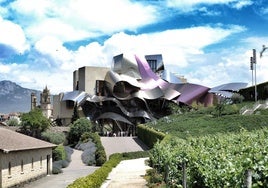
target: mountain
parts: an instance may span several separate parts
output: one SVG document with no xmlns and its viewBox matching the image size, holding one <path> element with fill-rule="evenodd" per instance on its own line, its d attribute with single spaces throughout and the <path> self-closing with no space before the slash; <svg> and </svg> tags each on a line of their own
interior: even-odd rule
<svg viewBox="0 0 268 188">
<path fill-rule="evenodd" d="M 0 113 L 4 113 L 5 114 L 13 112 L 29 112 L 31 109 L 31 93 L 35 93 L 37 97 L 37 102 L 39 102 L 39 99 L 41 91 L 24 88 L 20 86 L 13 82 L 6 80 L 2 80 L 4 81 L 0 81 Z"/>
</svg>

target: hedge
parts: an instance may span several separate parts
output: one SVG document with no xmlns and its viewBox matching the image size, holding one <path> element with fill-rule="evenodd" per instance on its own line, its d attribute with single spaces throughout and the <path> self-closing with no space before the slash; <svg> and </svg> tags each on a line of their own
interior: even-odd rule
<svg viewBox="0 0 268 188">
<path fill-rule="evenodd" d="M 165 136 L 166 135 L 162 132 L 158 131 L 151 127 L 146 126 L 142 124 L 137 126 L 137 134 L 138 138 L 150 148 L 153 148 L 154 144 L 159 140 L 161 141 Z"/>
<path fill-rule="evenodd" d="M 53 161 L 65 160 L 67 157 L 65 149 L 63 145 L 61 144 L 57 146 L 52 152 Z"/>
<path fill-rule="evenodd" d="M 100 166 L 104 164 L 106 161 L 106 157 L 107 159 L 106 155 L 105 150 L 101 142 L 100 136 L 96 133 L 85 132 L 84 135 L 83 133 L 80 139 L 81 142 L 88 142 L 89 139 L 91 139 L 94 144 L 95 144 L 96 148 L 95 156 L 96 166 Z"/>
<path fill-rule="evenodd" d="M 72 184 L 68 185 L 68 188 L 99 188 L 104 183 L 112 169 L 118 165 L 122 160 L 127 160 L 132 159 L 149 157 L 149 152 L 147 151 L 136 151 L 138 152 L 120 153 L 112 154 L 109 159 L 109 160 L 105 162 L 103 166 L 98 169 L 92 174 L 89 175 L 85 177 L 80 178 L 74 181 Z"/>
<path fill-rule="evenodd" d="M 112 155 L 111 155 L 109 160 L 103 164 L 103 166 L 95 171 L 94 173 L 89 175 L 85 177 L 80 178 L 74 181 L 72 184 L 68 185 L 68 188 L 89 188 L 87 187 L 94 188 L 99 188 L 106 179 L 113 168 L 117 166 L 123 158 L 122 154 L 114 154 Z"/>
</svg>

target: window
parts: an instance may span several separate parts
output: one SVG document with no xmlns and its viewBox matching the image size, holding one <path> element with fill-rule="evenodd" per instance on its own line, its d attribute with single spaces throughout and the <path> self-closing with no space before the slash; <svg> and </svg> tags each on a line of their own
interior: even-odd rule
<svg viewBox="0 0 268 188">
<path fill-rule="evenodd" d="M 95 94 L 99 96 L 103 96 L 104 94 L 104 84 L 105 84 L 103 80 L 96 80 L 96 82 L 95 87 L 96 85 L 95 90 Z"/>
<path fill-rule="evenodd" d="M 68 100 L 66 102 L 66 107 L 70 109 L 70 108 L 74 108 L 74 101 Z"/>
<path fill-rule="evenodd" d="M 11 162 L 9 162 L 8 165 L 8 175 L 11 176 Z"/>
<path fill-rule="evenodd" d="M 148 63 L 152 71 L 156 72 L 157 68 L 157 60 L 147 60 Z"/>
<path fill-rule="evenodd" d="M 42 155 L 40 158 L 40 170 L 42 167 Z"/>
</svg>

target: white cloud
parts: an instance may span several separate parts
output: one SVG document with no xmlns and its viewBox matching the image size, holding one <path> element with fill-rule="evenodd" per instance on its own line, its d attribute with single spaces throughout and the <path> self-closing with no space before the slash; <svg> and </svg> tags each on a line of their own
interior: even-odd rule
<svg viewBox="0 0 268 188">
<path fill-rule="evenodd" d="M 64 23 L 62 20 L 53 18 L 49 18 L 39 23 L 37 23 L 27 28 L 26 29 L 27 35 L 31 37 L 33 41 L 35 41 L 43 37 L 48 35 L 56 37 L 62 41 L 66 42 L 70 41 L 74 41 L 86 38 L 90 36 L 92 36 L 91 32 L 87 32 L 86 30 L 82 30 L 78 28 L 74 28 L 76 27 L 67 23 Z"/>
<path fill-rule="evenodd" d="M 112 57 L 121 53 L 128 54 L 136 54 L 141 58 L 147 54 L 162 54 L 167 69 L 172 66 L 176 66 L 176 73 L 180 74 L 185 69 L 196 69 L 196 71 L 190 71 L 189 74 L 185 74 L 186 78 L 193 81 L 198 81 L 196 83 L 204 85 L 218 82 L 224 82 L 223 77 L 219 77 L 223 72 L 231 67 L 232 57 L 226 59 L 222 58 L 221 62 L 215 61 L 215 56 L 207 58 L 204 49 L 206 46 L 220 42 L 232 34 L 244 31 L 244 27 L 234 26 L 224 29 L 219 26 L 215 28 L 205 26 L 203 27 L 194 27 L 190 28 L 169 30 L 157 33 L 134 35 L 127 34 L 122 32 L 115 34 L 101 44 L 97 42 L 92 42 L 85 46 L 81 46 L 75 51 L 69 50 L 64 46 L 62 41 L 53 36 L 46 36 L 37 41 L 33 48 L 37 51 L 36 57 L 32 57 L 35 61 L 29 64 L 30 67 L 22 66 L 15 69 L 8 70 L 9 67 L 6 67 L 7 72 L 1 75 L 7 77 L 20 83 L 25 87 L 34 88 L 41 90 L 47 85 L 51 92 L 55 94 L 60 92 L 72 90 L 72 79 L 73 71 L 83 66 L 100 66 L 111 67 Z M 218 67 L 218 71 L 213 73 L 212 68 Z M 40 70 L 36 69 L 37 65 L 43 67 Z M 203 66 L 201 74 L 199 66 Z M 217 54 L 218 57 L 227 54 Z M 211 63 L 218 64 L 212 67 Z M 228 71 L 223 75 L 229 75 Z M 175 70 L 169 70 L 174 72 Z"/>
<path fill-rule="evenodd" d="M 29 46 L 26 41 L 26 39 L 24 33 L 22 29 L 19 25 L 13 23 L 7 20 L 3 20 L 0 16 L 0 32 L 1 30 L 0 39 L 0 44 L 3 44 L 8 46 L 12 48 L 19 53 L 22 53 L 29 48 Z"/>
<path fill-rule="evenodd" d="M 26 0 L 17 0 L 10 6 L 20 15 L 18 18 L 18 22 L 23 25 L 28 38 L 34 41 L 36 41 L 44 36 L 49 35 L 59 38 L 62 42 L 79 40 L 110 34 L 124 30 L 134 31 L 138 28 L 154 22 L 160 18 L 156 9 L 152 6 L 126 0 L 122 0 L 106 1 L 102 0 L 94 1 L 81 0 L 71 1 L 73 0 L 60 1 L 46 0 L 48 1 L 38 0 L 30 3 Z"/>
<path fill-rule="evenodd" d="M 0 62 L 0 73 L 3 74 L 8 74 L 10 71 L 11 70 L 10 65 L 2 64 Z"/>
<path fill-rule="evenodd" d="M 241 1 L 238 1 L 234 3 L 232 7 L 238 9 L 242 9 L 242 8 L 253 4 L 254 3 L 250 0 L 245 0 Z"/>
<path fill-rule="evenodd" d="M 63 67 L 62 66 L 63 64 L 72 61 L 72 52 L 67 50 L 63 45 L 61 41 L 58 39 L 54 37 L 50 36 L 45 36 L 47 37 L 44 37 L 40 40 L 36 42 L 35 47 L 36 50 L 41 54 L 47 56 L 51 59 L 51 62 L 49 62 L 49 66 L 53 68 Z"/>
<path fill-rule="evenodd" d="M 221 62 L 215 66 L 218 67 L 224 65 L 222 69 L 217 72 L 213 73 L 211 69 L 215 67 L 210 64 L 211 59 L 207 58 L 202 49 L 208 45 L 214 44 L 224 39 L 230 35 L 244 30 L 242 28 L 234 26 L 228 29 L 205 27 L 197 27 L 182 29 L 169 30 L 158 33 L 135 35 L 129 35 L 121 32 L 114 35 L 105 41 L 102 45 L 96 42 L 92 42 L 85 46 L 82 46 L 75 51 L 68 50 L 63 46 L 61 41 L 52 37 L 47 37 L 42 39 L 36 43 L 35 48 L 42 54 L 50 57 L 54 64 L 50 62 L 47 72 L 45 67 L 42 71 L 37 71 L 33 74 L 30 74 L 31 71 L 21 71 L 21 76 L 20 80 L 23 80 L 23 75 L 27 75 L 30 80 L 32 80 L 32 86 L 35 86 L 39 88 L 47 85 L 53 93 L 58 93 L 62 91 L 67 91 L 72 90 L 72 77 L 73 71 L 83 66 L 96 66 L 111 67 L 112 57 L 121 53 L 128 54 L 136 54 L 142 58 L 144 55 L 151 54 L 162 54 L 167 69 L 173 65 L 177 67 L 180 71 L 189 67 L 195 67 L 196 71 L 186 75 L 184 75 L 193 81 L 198 80 L 198 83 L 211 84 L 213 80 L 215 84 L 217 82 L 213 76 L 223 74 L 229 77 L 228 70 L 232 62 L 231 60 L 232 56 L 226 58 L 222 58 Z M 198 66 L 198 61 L 203 66 L 202 73 L 197 73 L 201 70 Z M 217 80 L 217 81 L 222 83 L 224 75 Z M 201 38 L 194 33 L 199 33 L 202 38 Z M 218 57 L 222 54 L 217 54 L 213 57 Z M 204 71 L 209 69 L 209 72 Z M 194 64 L 191 62 L 197 62 Z M 179 74 L 181 72 L 175 72 Z"/>
<path fill-rule="evenodd" d="M 221 13 L 218 11 L 212 10 L 208 10 L 208 8 L 206 7 L 201 7 L 198 11 L 202 13 L 202 15 L 209 16 L 219 16 Z"/>
<path fill-rule="evenodd" d="M 250 0 L 167 0 L 167 6 L 174 8 L 178 8 L 183 12 L 190 12 L 198 8 L 198 6 L 203 4 L 210 5 L 222 4 L 229 5 L 233 8 L 240 9 L 243 7 L 253 4 L 254 3 Z"/>
</svg>

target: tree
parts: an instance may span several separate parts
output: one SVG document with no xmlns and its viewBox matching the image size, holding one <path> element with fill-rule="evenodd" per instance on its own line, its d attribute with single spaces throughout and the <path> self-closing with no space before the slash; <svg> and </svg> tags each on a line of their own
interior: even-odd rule
<svg viewBox="0 0 268 188">
<path fill-rule="evenodd" d="M 215 108 L 216 112 L 218 117 L 221 117 L 223 112 L 225 108 L 225 99 L 224 98 L 220 98 L 218 103 Z"/>
<path fill-rule="evenodd" d="M 73 123 L 77 120 L 79 119 L 78 108 L 77 101 L 75 104 L 73 113 L 71 123 Z"/>
<path fill-rule="evenodd" d="M 69 144 L 77 144 L 82 134 L 86 132 L 92 132 L 92 129 L 93 127 L 91 123 L 88 119 L 84 118 L 81 118 L 77 120 L 70 126 L 70 132 L 69 130 L 68 138 Z"/>
<path fill-rule="evenodd" d="M 50 125 L 50 120 L 45 117 L 42 113 L 41 109 L 34 109 L 27 113 L 22 114 L 21 119 L 21 132 L 28 135 L 38 138 L 41 138 L 41 133 L 46 130 L 47 130 Z"/>
</svg>

